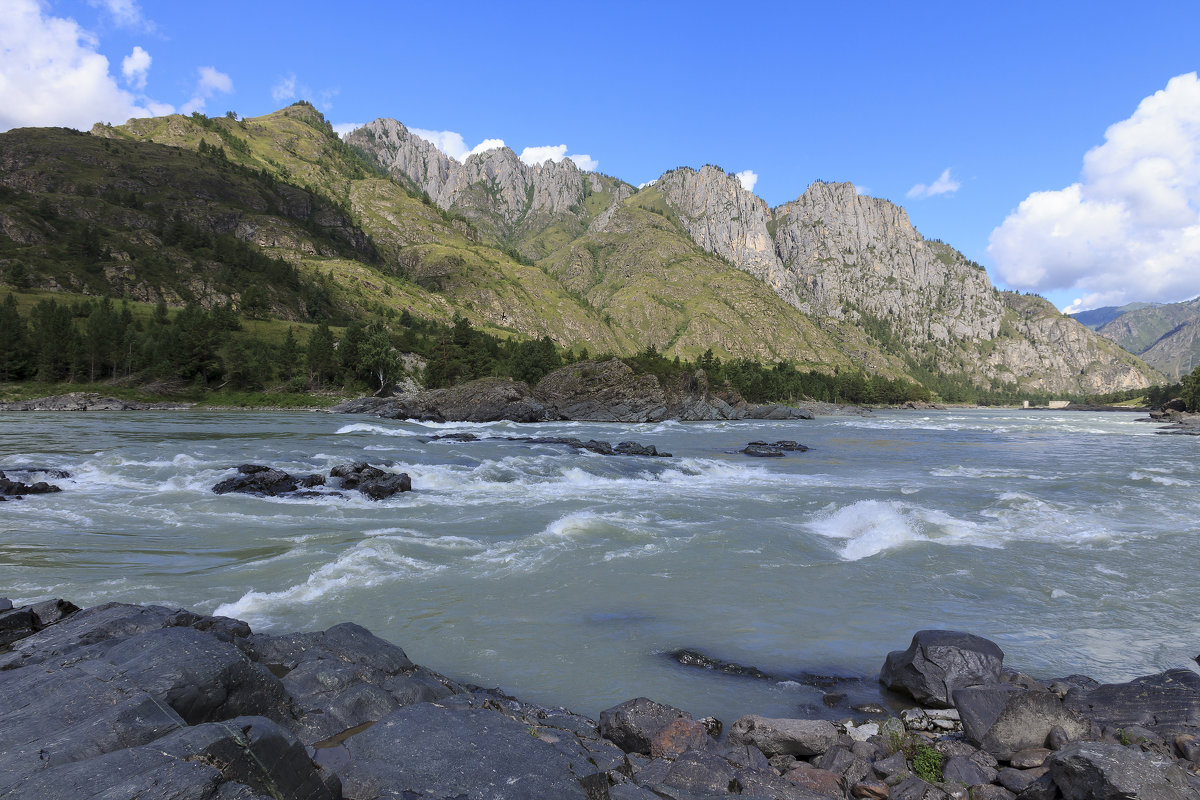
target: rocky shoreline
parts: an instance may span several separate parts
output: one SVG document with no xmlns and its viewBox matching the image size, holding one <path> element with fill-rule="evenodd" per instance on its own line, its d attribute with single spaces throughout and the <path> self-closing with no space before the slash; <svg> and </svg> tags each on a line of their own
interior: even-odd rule
<svg viewBox="0 0 1200 800">
<path fill-rule="evenodd" d="M 22 799 L 258 800 L 576 798 L 583 800 L 709 800 L 731 796 L 785 800 L 950 800 L 1083 800 L 1093 798 L 1171 800 L 1200 797 L 1200 674 L 1183 668 L 1107 686 L 1079 674 L 1045 681 L 1005 668 L 1001 648 L 981 637 L 950 631 L 918 631 L 908 649 L 887 655 L 879 680 L 909 707 L 891 717 L 883 707 L 869 708 L 875 719 L 772 719 L 750 714 L 727 725 L 640 697 L 622 702 L 592 719 L 565 710 L 539 707 L 495 690 L 464 684 L 409 661 L 402 649 L 349 622 L 315 633 L 257 634 L 244 622 L 171 608 L 112 603 L 83 610 L 61 599 L 16 608 L 0 599 L 0 796 Z M 681 650 L 696 665 L 737 675 L 740 667 Z"/>
<path fill-rule="evenodd" d="M 602 362 L 578 362 L 551 372 L 533 386 L 506 378 L 486 378 L 443 389 L 429 390 L 389 397 L 367 397 L 342 403 L 328 410 L 338 413 L 365 413 L 385 418 L 440 422 L 489 422 L 505 420 L 519 422 L 573 421 L 640 423 L 670 420 L 697 421 L 755 419 L 776 420 L 813 419 L 811 410 L 776 404 L 758 405 L 748 403 L 735 392 L 713 392 L 703 369 L 684 376 L 673 385 L 664 386 L 655 375 L 637 375 L 624 362 L 614 359 Z"/>
</svg>

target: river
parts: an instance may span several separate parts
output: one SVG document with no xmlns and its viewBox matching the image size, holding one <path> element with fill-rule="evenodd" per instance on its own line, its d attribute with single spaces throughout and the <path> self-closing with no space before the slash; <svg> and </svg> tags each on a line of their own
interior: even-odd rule
<svg viewBox="0 0 1200 800">
<path fill-rule="evenodd" d="M 728 722 L 744 713 L 845 715 L 844 705 L 874 691 L 872 680 L 888 650 L 906 647 L 914 630 L 931 627 L 967 630 L 994 639 L 1006 652 L 1006 665 L 1044 678 L 1078 672 L 1110 681 L 1189 664 L 1199 650 L 1200 439 L 1159 435 L 1135 414 L 998 410 L 899 411 L 807 421 L 619 424 L 420 424 L 314 412 L 191 412 L 0 414 L 0 469 L 43 465 L 71 471 L 61 493 L 0 504 L 0 594 L 20 603 L 59 595 L 84 606 L 111 601 L 156 603 L 239 617 L 260 631 L 317 629 L 351 619 L 405 648 L 411 659 L 453 677 L 592 715 L 629 697 L 646 696 Z M 245 461 L 308 473 L 357 459 L 410 473 L 415 491 L 375 503 L 353 493 L 287 500 L 213 494 L 209 488 Z M 607 457 L 554 445 L 492 440 L 469 442 L 428 439 L 452 431 L 484 436 L 567 436 L 653 444 L 673 458 Z M 757 681 L 681 666 L 664 654 L 683 647 L 764 670 L 778 679 Z M 804 673 L 859 677 L 847 700 L 830 710 Z M 750 440 L 798 439 L 811 450 L 755 460 L 737 452 Z"/>
</svg>

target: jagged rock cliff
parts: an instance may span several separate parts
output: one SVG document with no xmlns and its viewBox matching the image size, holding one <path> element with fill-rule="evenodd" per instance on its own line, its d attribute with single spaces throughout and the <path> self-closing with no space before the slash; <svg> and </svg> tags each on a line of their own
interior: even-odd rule
<svg viewBox="0 0 1200 800">
<path fill-rule="evenodd" d="M 764 281 L 786 302 L 813 316 L 847 321 L 864 329 L 894 355 L 904 358 L 912 367 L 936 373 L 963 373 L 984 386 L 1016 385 L 1042 391 L 1091 393 L 1147 386 L 1154 376 L 1151 370 L 1042 301 L 1003 295 L 994 288 L 984 270 L 944 243 L 925 240 L 912 225 L 905 210 L 887 201 L 860 195 L 852 184 L 813 183 L 798 199 L 772 210 L 742 187 L 735 177 L 708 165 L 699 171 L 680 169 L 664 174 L 657 186 L 696 243 Z"/>
<path fill-rule="evenodd" d="M 572 238 L 582 233 L 598 212 L 608 209 L 633 190 L 627 184 L 593 173 L 584 174 L 569 158 L 532 165 L 524 163 L 511 148 L 500 147 L 473 154 L 461 163 L 438 151 L 433 144 L 411 133 L 405 126 L 393 119 L 378 119 L 349 134 L 345 140 L 403 181 L 426 193 L 440 208 L 462 214 L 490 235 L 514 247 L 528 258 L 541 258 L 552 248 L 548 242 L 539 241 L 539 235 L 558 225 Z M 596 202 L 586 202 L 595 194 Z"/>
</svg>

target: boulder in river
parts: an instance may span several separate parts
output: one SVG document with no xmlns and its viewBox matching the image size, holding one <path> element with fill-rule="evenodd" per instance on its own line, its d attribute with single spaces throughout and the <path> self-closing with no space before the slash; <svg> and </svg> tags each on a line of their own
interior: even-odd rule
<svg viewBox="0 0 1200 800">
<path fill-rule="evenodd" d="M 392 473 L 364 462 L 335 466 L 330 472 L 331 477 L 340 479 L 343 488 L 356 490 L 373 500 L 382 500 L 398 493 L 411 491 L 411 477 L 406 473 Z"/>
<path fill-rule="evenodd" d="M 325 484 L 324 476 L 319 475 L 295 476 L 280 470 L 262 465 L 244 464 L 237 467 L 237 475 L 222 481 L 213 486 L 212 491 L 217 494 L 224 494 L 233 492 L 272 497 L 294 493 L 302 487 L 309 488 Z"/>
<path fill-rule="evenodd" d="M 999 683 L 1004 652 L 996 644 L 982 637 L 963 632 L 943 630 L 922 630 L 915 634 L 908 650 L 889 652 L 880 675 L 880 680 L 887 688 L 908 694 L 920 703 L 937 708 L 953 707 L 952 696 L 955 689 Z"/>
</svg>

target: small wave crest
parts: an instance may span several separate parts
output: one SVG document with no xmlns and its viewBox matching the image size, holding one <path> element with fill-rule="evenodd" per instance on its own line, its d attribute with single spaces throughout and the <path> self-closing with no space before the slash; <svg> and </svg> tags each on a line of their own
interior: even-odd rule
<svg viewBox="0 0 1200 800">
<path fill-rule="evenodd" d="M 944 544 L 960 543 L 972 537 L 975 526 L 945 513 L 895 501 L 863 500 L 834 510 L 806 524 L 808 528 L 821 536 L 846 541 L 839 551 L 841 559 L 855 561 L 916 542 L 934 542 Z"/>
</svg>

